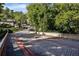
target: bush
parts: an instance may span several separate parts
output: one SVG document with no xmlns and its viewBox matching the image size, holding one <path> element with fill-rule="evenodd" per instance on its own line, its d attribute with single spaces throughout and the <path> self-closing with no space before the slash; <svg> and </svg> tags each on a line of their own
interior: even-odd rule
<svg viewBox="0 0 79 59">
<path fill-rule="evenodd" d="M 5 35 L 7 31 L 4 29 L 0 28 L 0 42 Z"/>
<path fill-rule="evenodd" d="M 9 33 L 12 33 L 18 31 L 20 29 L 13 27 L 9 28 L 8 27 Z"/>
<path fill-rule="evenodd" d="M 9 33 L 13 33 L 13 31 L 9 29 L 8 30 Z"/>
<path fill-rule="evenodd" d="M 19 30 L 19 29 L 16 28 L 8 24 L 1 24 L 0 27 L 1 28 L 0 31 L 3 32 L 2 30 L 7 31 L 8 28 L 9 33 L 12 33 Z"/>
<path fill-rule="evenodd" d="M 8 28 L 13 27 L 11 25 L 7 24 L 1 24 L 0 27 L 4 28 Z"/>
<path fill-rule="evenodd" d="M 66 12 L 60 13 L 56 16 L 55 20 L 56 18 L 55 22 L 56 30 L 63 33 L 79 33 L 79 12 L 73 11 L 68 11 Z"/>
</svg>

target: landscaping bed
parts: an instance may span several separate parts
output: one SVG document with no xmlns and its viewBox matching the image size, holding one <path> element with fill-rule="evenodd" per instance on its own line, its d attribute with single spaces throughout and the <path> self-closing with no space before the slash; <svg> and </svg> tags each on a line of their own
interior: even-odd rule
<svg viewBox="0 0 79 59">
<path fill-rule="evenodd" d="M 17 29 L 14 27 L 8 24 L 1 24 L 0 27 L 0 41 L 1 41 L 3 37 L 4 37 L 7 32 L 8 29 L 10 33 L 11 33 L 18 30 L 19 29 Z"/>
<path fill-rule="evenodd" d="M 10 33 L 18 31 L 20 29 L 13 27 L 15 26 L 12 26 L 8 24 L 2 24 L 1 23 L 0 28 L 4 29 L 8 29 Z"/>
</svg>

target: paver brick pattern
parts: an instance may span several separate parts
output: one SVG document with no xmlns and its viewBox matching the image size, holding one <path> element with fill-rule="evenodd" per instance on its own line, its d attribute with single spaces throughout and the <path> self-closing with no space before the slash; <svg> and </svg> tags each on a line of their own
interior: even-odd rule
<svg viewBox="0 0 79 59">
<path fill-rule="evenodd" d="M 14 33 L 18 36 L 18 39 L 19 37 L 22 41 L 23 40 L 25 46 L 31 50 L 36 56 L 79 56 L 79 41 L 70 40 L 66 39 L 57 39 L 59 38 L 55 39 L 51 38 L 52 39 L 37 40 L 32 40 L 34 41 L 30 40 L 34 38 L 33 34 L 26 34 L 27 33 L 23 31 L 23 32 Z M 16 44 L 15 43 L 15 39 L 14 41 L 15 37 L 12 35 L 8 37 L 10 38 L 8 40 L 9 44 L 8 42 L 7 53 L 6 51 L 7 55 L 11 55 L 11 52 L 12 53 L 15 53 L 13 54 L 12 55 L 17 55 L 18 53 L 20 56 L 23 55 L 21 51 L 20 52 L 20 53 L 17 52 L 19 48 L 18 49 Z M 29 36 L 31 35 L 31 37 Z M 15 51 L 16 49 L 16 52 Z"/>
</svg>

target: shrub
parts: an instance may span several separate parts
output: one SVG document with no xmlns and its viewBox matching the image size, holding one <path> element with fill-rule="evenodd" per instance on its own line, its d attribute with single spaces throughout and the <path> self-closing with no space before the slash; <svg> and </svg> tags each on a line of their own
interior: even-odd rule
<svg viewBox="0 0 79 59">
<path fill-rule="evenodd" d="M 55 22 L 56 30 L 60 32 L 67 33 L 79 33 L 79 12 L 75 11 L 66 11 L 68 12 L 63 12 L 58 14 L 55 19 L 56 19 Z"/>
<path fill-rule="evenodd" d="M 4 29 L 0 28 L 0 42 L 5 35 L 7 31 Z"/>
<path fill-rule="evenodd" d="M 0 27 L 4 28 L 8 28 L 13 27 L 11 25 L 7 24 L 1 24 Z"/>
</svg>

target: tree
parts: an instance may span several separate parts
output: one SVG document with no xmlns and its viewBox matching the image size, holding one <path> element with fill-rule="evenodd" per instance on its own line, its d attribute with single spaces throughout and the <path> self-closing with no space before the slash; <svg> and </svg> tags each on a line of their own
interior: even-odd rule
<svg viewBox="0 0 79 59">
<path fill-rule="evenodd" d="M 39 4 L 32 4 L 27 7 L 28 11 L 28 14 L 27 14 L 30 24 L 33 25 L 36 30 L 37 33 L 39 27 L 38 23 L 39 25 L 38 20 L 38 15 L 37 15 L 39 11 L 38 8 Z"/>
<path fill-rule="evenodd" d="M 0 3 L 0 13 L 2 13 L 3 9 L 4 5 L 3 7 L 4 3 Z"/>
<path fill-rule="evenodd" d="M 6 7 L 6 8 L 3 13 L 4 13 L 4 18 L 5 20 L 10 19 L 14 18 L 13 17 L 13 10 L 10 10 L 10 9 Z"/>
<path fill-rule="evenodd" d="M 18 23 L 19 28 L 22 28 L 22 23 L 24 23 L 28 20 L 27 19 L 26 15 L 21 12 L 15 12 L 13 13 L 14 17 L 14 20 L 15 18 L 17 25 Z"/>
<path fill-rule="evenodd" d="M 61 32 L 72 33 L 79 33 L 79 15 L 78 17 L 79 13 L 79 12 L 75 11 L 69 11 L 61 13 L 56 16 L 56 22 L 55 20 L 56 29 Z"/>
<path fill-rule="evenodd" d="M 31 24 L 36 28 L 36 32 L 39 31 L 43 31 L 41 32 L 47 31 L 47 25 L 48 27 L 47 22 L 47 16 L 48 8 L 49 4 L 32 4 L 27 7 L 28 11 L 28 15 L 27 13 L 28 17 L 28 18 Z"/>
<path fill-rule="evenodd" d="M 4 15 L 3 14 L 3 9 L 4 5 L 3 7 L 4 3 L 0 3 L 0 20 L 2 20 Z"/>
<path fill-rule="evenodd" d="M 74 33 L 79 33 L 78 29 L 79 31 L 79 26 L 78 21 L 79 23 L 78 19 L 79 15 L 78 17 L 79 13 L 78 11 L 79 9 L 79 4 L 77 3 L 66 3 L 68 4 L 60 3 L 56 3 L 52 4 L 29 4 L 27 8 L 28 12 L 27 14 L 30 24 L 34 26 L 36 30 L 36 32 L 41 31 L 43 32 L 48 31 L 54 31 L 54 30 L 59 32 Z"/>
</svg>

